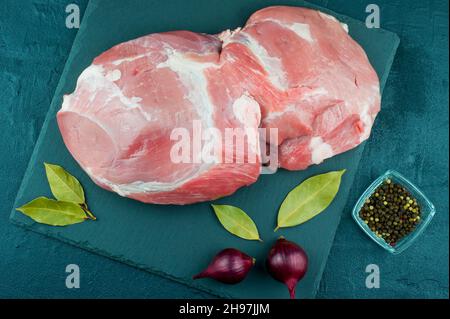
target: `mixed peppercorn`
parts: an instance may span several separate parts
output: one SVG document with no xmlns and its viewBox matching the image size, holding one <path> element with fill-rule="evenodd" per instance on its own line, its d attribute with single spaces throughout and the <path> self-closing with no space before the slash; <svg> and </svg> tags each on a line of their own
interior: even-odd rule
<svg viewBox="0 0 450 319">
<path fill-rule="evenodd" d="M 389 244 L 393 246 L 401 239 L 411 233 L 419 223 L 421 218 L 421 209 L 417 201 L 410 193 L 407 189 L 387 178 L 366 201 L 359 213 L 360 217 L 377 236 L 383 239 Z"/>
</svg>

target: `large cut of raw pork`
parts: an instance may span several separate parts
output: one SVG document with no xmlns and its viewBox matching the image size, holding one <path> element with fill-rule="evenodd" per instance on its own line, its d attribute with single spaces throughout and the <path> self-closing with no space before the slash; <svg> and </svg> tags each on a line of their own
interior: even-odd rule
<svg viewBox="0 0 450 319">
<path fill-rule="evenodd" d="M 174 162 L 171 155 L 177 142 L 172 136 L 175 129 L 184 128 L 191 137 L 195 136 L 195 122 L 205 128 L 215 128 L 222 133 L 227 129 L 248 129 L 255 132 L 258 127 L 278 129 L 278 141 L 266 140 L 279 146 L 279 166 L 291 170 L 303 169 L 356 146 L 368 138 L 374 119 L 380 108 L 379 81 L 364 51 L 348 34 L 347 26 L 328 15 L 311 9 L 288 7 L 269 7 L 254 13 L 243 28 L 214 35 L 198 34 L 186 31 L 180 31 L 148 35 L 116 46 L 102 54 L 80 75 L 75 92 L 66 96 L 57 117 L 64 141 L 70 152 L 95 183 L 118 194 L 145 202 L 164 204 L 185 204 L 215 199 L 232 193 L 239 188 L 255 182 L 261 171 L 260 143 L 248 138 L 244 150 L 235 149 L 233 153 L 215 152 L 212 160 Z M 216 146 L 226 144 L 222 134 L 210 136 L 191 149 L 192 159 L 197 155 L 208 153 Z M 242 163 L 235 159 L 243 157 L 256 159 Z"/>
<path fill-rule="evenodd" d="M 225 32 L 220 36 L 223 41 L 222 59 L 234 58 L 242 65 L 235 71 L 242 73 L 248 91 L 261 107 L 262 117 L 261 126 L 279 128 L 279 161 L 281 167 L 292 170 L 304 169 L 312 164 L 319 164 L 325 159 L 353 148 L 368 138 L 374 119 L 380 108 L 379 80 L 364 51 L 348 34 L 347 26 L 331 16 L 318 11 L 300 8 L 282 7 L 269 7 L 253 14 L 243 29 L 232 32 Z"/>
<path fill-rule="evenodd" d="M 63 105 L 58 114 L 58 123 L 68 149 L 83 168 L 98 185 L 118 193 L 144 202 L 185 204 L 213 199 L 233 193 L 237 188 L 254 183 L 260 174 L 259 145 L 245 149 L 258 155 L 253 163 L 224 163 L 218 160 L 209 162 L 189 160 L 181 163 L 172 161 L 171 153 L 177 141 L 171 139 L 172 129 L 185 128 L 193 140 L 194 120 L 199 121 L 203 127 L 215 127 L 222 131 L 226 128 L 249 127 L 257 128 L 260 122 L 260 110 L 258 104 L 239 86 L 230 91 L 224 81 L 231 80 L 232 74 L 223 74 L 220 68 L 220 55 L 221 43 L 217 37 L 180 31 L 146 36 L 114 47 L 101 55 L 80 75 L 75 93 L 65 96 Z M 201 151 L 218 142 L 211 137 L 208 143 L 203 143 Z"/>
</svg>

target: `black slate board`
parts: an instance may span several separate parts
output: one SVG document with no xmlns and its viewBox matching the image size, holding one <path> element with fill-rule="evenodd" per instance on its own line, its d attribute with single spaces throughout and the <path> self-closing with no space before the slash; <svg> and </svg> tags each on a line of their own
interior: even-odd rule
<svg viewBox="0 0 450 319">
<path fill-rule="evenodd" d="M 298 296 L 302 298 L 314 298 L 321 276 L 364 146 L 333 158 L 320 165 L 301 172 L 289 172 L 281 170 L 274 175 L 264 175 L 252 186 L 239 190 L 235 195 L 216 201 L 241 207 L 250 214 L 258 226 L 264 243 L 244 241 L 229 234 L 220 226 L 207 202 L 183 207 L 148 205 L 124 198 L 103 190 L 93 184 L 72 158 L 64 146 L 54 117 L 62 102 L 62 95 L 73 91 L 78 75 L 99 53 L 120 42 L 150 33 L 170 30 L 185 29 L 200 32 L 215 33 L 227 28 L 232 29 L 242 25 L 252 12 L 270 5 L 279 4 L 315 7 L 303 1 L 238 1 L 200 0 L 194 1 L 174 0 L 169 3 L 164 1 L 132 0 L 123 1 L 91 0 L 84 16 L 82 25 L 78 33 L 18 194 L 14 208 L 40 195 L 50 196 L 43 166 L 44 161 L 60 164 L 79 178 L 85 189 L 88 202 L 98 218 L 98 222 L 88 222 L 63 228 L 54 228 L 38 224 L 13 210 L 10 218 L 13 223 L 82 248 L 223 297 L 252 298 L 284 298 L 288 296 L 284 286 L 268 277 L 262 266 L 266 254 L 275 239 L 281 235 L 302 245 L 310 256 L 310 271 L 298 287 Z M 308 177 L 319 173 L 347 168 L 339 194 L 327 211 L 305 224 L 298 227 L 273 232 L 279 205 L 289 190 Z M 205 266 L 216 252 L 224 247 L 236 247 L 255 257 L 258 261 L 256 268 L 242 284 L 235 286 L 222 285 L 209 280 L 192 282 L 191 276 Z M 384 87 L 399 41 L 395 34 L 379 29 L 367 29 L 363 23 L 323 10 L 334 15 L 349 26 L 351 35 L 364 47 L 379 76 Z"/>
</svg>

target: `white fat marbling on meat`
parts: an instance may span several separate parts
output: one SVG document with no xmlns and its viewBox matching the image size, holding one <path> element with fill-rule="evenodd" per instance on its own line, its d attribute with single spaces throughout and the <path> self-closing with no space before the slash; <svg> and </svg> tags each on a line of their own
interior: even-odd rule
<svg viewBox="0 0 450 319">
<path fill-rule="evenodd" d="M 321 11 L 318 11 L 319 15 L 324 18 L 329 19 L 333 21 L 338 22 L 337 18 L 336 18 L 333 16 L 325 13 Z"/>
<path fill-rule="evenodd" d="M 113 61 L 112 64 L 117 66 L 123 63 L 128 62 L 132 62 L 136 60 L 144 57 L 149 56 L 150 53 L 143 53 L 145 54 L 141 54 L 125 58 L 118 59 Z"/>
<path fill-rule="evenodd" d="M 311 153 L 311 157 L 312 163 L 317 164 L 321 163 L 324 160 L 333 156 L 334 154 L 332 148 L 329 144 L 325 143 L 321 137 L 313 137 L 310 142 L 309 148 L 310 148 Z"/>
<path fill-rule="evenodd" d="M 329 19 L 336 22 L 340 23 L 341 26 L 348 34 L 349 30 L 348 25 L 339 21 L 338 19 L 333 16 L 330 15 L 319 11 L 320 16 L 324 18 Z"/>
<path fill-rule="evenodd" d="M 315 41 L 314 40 L 312 36 L 310 31 L 310 27 L 308 24 L 298 23 L 295 23 L 288 25 L 288 28 L 292 30 L 299 36 L 307 41 L 311 43 Z"/>
<path fill-rule="evenodd" d="M 104 185 L 108 187 L 115 192 L 124 197 L 133 194 L 145 192 L 152 192 L 171 191 L 177 188 L 182 185 L 185 181 L 184 180 L 177 182 L 172 183 L 150 182 L 136 181 L 132 183 L 126 184 L 117 184 L 110 181 L 102 177 L 97 176 L 93 173 L 91 168 L 87 167 L 86 166 L 85 170 L 90 177 L 95 181 L 100 184 Z"/>
<path fill-rule="evenodd" d="M 68 95 L 64 95 L 63 98 L 63 102 L 60 111 L 65 111 L 69 110 L 72 104 L 72 94 Z"/>
<path fill-rule="evenodd" d="M 187 58 L 182 54 L 167 48 L 167 60 L 157 65 L 157 68 L 168 68 L 177 74 L 185 87 L 188 93 L 186 97 L 197 109 L 197 111 L 200 116 L 205 127 L 213 127 L 213 120 L 212 115 L 213 105 L 208 92 L 207 80 L 204 71 L 208 67 L 218 67 L 211 63 L 198 63 Z M 147 193 L 170 192 L 180 187 L 185 183 L 196 178 L 209 169 L 215 163 L 206 163 L 202 162 L 195 173 L 186 178 L 182 178 L 174 182 L 165 183 L 156 181 L 136 181 L 132 183 L 124 184 L 116 184 L 104 178 L 88 173 L 91 177 L 99 183 L 108 187 L 122 196 L 128 196 L 133 194 L 149 192 Z M 130 62 L 146 55 L 141 55 L 133 57 L 117 60 L 112 64 L 118 65 L 125 62 Z M 213 138 L 204 144 L 200 152 L 216 143 Z M 130 100 L 137 104 L 142 100 L 138 97 L 134 97 Z"/>
<path fill-rule="evenodd" d="M 94 175 L 88 168 L 86 171 L 91 178 L 95 181 L 110 188 L 115 192 L 122 196 L 126 197 L 133 194 L 148 193 L 153 193 L 168 192 L 173 191 L 181 187 L 186 183 L 197 178 L 215 164 L 213 163 L 206 163 L 202 162 L 202 163 L 194 173 L 188 177 L 182 178 L 176 181 L 172 182 L 144 181 L 135 181 L 131 183 L 124 184 L 120 184 L 114 183 L 105 178 Z M 202 151 L 206 148 L 203 146 Z"/>
<path fill-rule="evenodd" d="M 263 22 L 261 21 L 267 22 L 271 22 L 289 30 L 293 31 L 295 33 L 300 37 L 305 40 L 311 43 L 315 41 L 311 33 L 309 24 L 301 23 L 289 23 L 280 21 L 275 19 L 268 18 L 263 20 L 259 20 L 258 23 Z"/>
<path fill-rule="evenodd" d="M 296 107 L 295 104 L 289 104 L 287 107 L 280 111 L 274 111 L 269 113 L 263 120 L 264 122 L 268 122 L 285 115 L 286 114 L 290 112 L 294 112 L 296 111 Z"/>
<path fill-rule="evenodd" d="M 133 96 L 132 98 L 131 96 L 131 101 L 135 103 L 139 103 L 142 102 L 142 98 L 140 97 Z"/>
<path fill-rule="evenodd" d="M 119 75 L 117 72 L 113 75 L 114 71 L 110 72 L 108 77 L 103 66 L 93 64 L 84 70 L 78 79 L 77 86 L 82 86 L 92 92 L 91 99 L 92 101 L 95 95 L 102 90 L 106 90 L 110 92 L 109 99 L 118 98 L 125 107 L 139 109 L 141 113 L 148 121 L 152 120 L 151 114 L 144 111 L 141 104 L 142 98 L 138 97 L 129 97 L 125 96 L 120 88 L 114 83 L 114 79 Z M 70 110 L 71 106 L 70 100 L 65 95 L 62 110 Z M 107 107 L 108 103 L 105 103 L 105 107 Z"/>
<path fill-rule="evenodd" d="M 200 117 L 205 128 L 214 127 L 213 112 L 214 106 L 209 94 L 208 87 L 208 82 L 204 71 L 208 68 L 217 68 L 218 66 L 213 63 L 200 63 L 187 58 L 182 54 L 169 48 L 166 50 L 167 56 L 167 60 L 157 65 L 157 68 L 168 68 L 177 74 L 185 87 L 187 92 L 186 99 L 188 99 L 197 110 L 197 112 Z M 157 191 L 166 191 L 167 187 L 179 188 L 183 183 L 196 178 L 202 173 L 208 170 L 215 163 L 205 163 L 203 160 L 197 173 L 190 176 L 188 180 L 179 181 L 168 185 L 153 182 L 149 183 L 141 183 L 132 186 L 131 190 L 127 185 L 127 191 L 135 192 L 137 186 L 140 190 L 136 192 L 148 191 L 152 192 Z M 215 135 L 214 137 L 204 143 L 196 156 L 201 158 L 205 149 L 213 149 L 213 146 L 217 143 Z"/>
<path fill-rule="evenodd" d="M 258 127 L 261 120 L 261 116 L 259 104 L 250 96 L 248 94 L 244 94 L 234 101 L 232 106 L 235 117 L 246 127 Z"/>
<path fill-rule="evenodd" d="M 376 100 L 375 96 L 371 95 L 370 96 L 366 101 L 367 102 L 363 103 L 360 109 L 359 115 L 364 127 L 364 131 L 361 134 L 360 141 L 361 143 L 369 138 L 371 131 L 375 118 L 376 117 L 372 113 L 372 107 L 376 104 Z M 379 86 L 371 86 L 371 89 L 375 91 L 379 94 Z"/>
<path fill-rule="evenodd" d="M 99 183 L 105 185 L 122 196 L 127 196 L 138 193 L 149 192 L 170 192 L 180 187 L 185 183 L 196 178 L 201 174 L 209 169 L 215 163 L 219 162 L 219 158 L 211 163 L 202 163 L 196 173 L 186 178 L 170 183 L 165 183 L 153 181 L 138 181 L 127 184 L 116 184 L 104 178 L 93 175 L 89 169 L 86 170 L 91 177 Z M 255 132 L 250 131 L 246 131 L 246 134 L 251 137 L 253 133 L 255 139 L 250 138 L 249 143 L 250 149 L 259 157 L 259 142 L 257 128 L 260 121 L 260 110 L 259 105 L 253 98 L 246 94 L 244 94 L 233 102 L 233 110 L 237 119 L 251 129 L 255 129 Z M 214 144 L 216 143 L 215 138 L 213 138 L 202 147 L 202 151 L 213 149 Z"/>
<path fill-rule="evenodd" d="M 246 93 L 242 95 L 242 96 L 235 100 L 232 106 L 233 112 L 236 118 L 242 123 L 245 128 L 245 133 L 247 136 L 247 142 L 249 146 L 252 153 L 259 155 L 260 153 L 259 135 L 258 128 L 261 121 L 261 115 L 259 103 Z"/>
<path fill-rule="evenodd" d="M 208 68 L 218 66 L 212 63 L 197 62 L 185 57 L 184 55 L 169 49 L 167 52 L 167 60 L 157 65 L 157 68 L 168 68 L 177 74 L 188 92 L 186 97 L 197 110 L 197 112 L 208 126 L 213 127 L 213 122 L 212 115 L 213 105 L 208 90 L 208 82 L 204 72 Z"/>
<path fill-rule="evenodd" d="M 77 86 L 80 86 L 81 83 L 83 83 L 85 88 L 86 88 L 90 91 L 94 92 L 94 91 L 102 89 L 106 87 L 109 81 L 105 77 L 104 73 L 105 73 L 103 66 L 94 64 L 92 64 L 82 72 L 77 81 Z"/>
<path fill-rule="evenodd" d="M 361 134 L 360 138 L 360 142 L 362 142 L 366 140 L 370 135 L 371 128 L 374 120 L 370 113 L 370 103 L 367 103 L 363 104 L 362 109 L 360 115 L 360 119 L 362 122 L 364 127 L 364 131 Z"/>
<path fill-rule="evenodd" d="M 329 92 L 323 87 L 318 87 L 310 91 L 305 92 L 302 96 L 302 100 L 312 100 L 327 95 Z"/>
<path fill-rule="evenodd" d="M 121 76 L 122 75 L 120 70 L 117 69 L 107 73 L 106 78 L 108 80 L 114 82 L 120 80 Z"/>
<path fill-rule="evenodd" d="M 241 32 L 242 38 L 246 46 L 254 55 L 260 62 L 261 66 L 265 69 L 269 76 L 269 81 L 276 87 L 281 90 L 285 90 L 288 86 L 287 74 L 284 69 L 280 58 L 271 56 L 263 46 L 255 39 L 247 33 Z"/>
<path fill-rule="evenodd" d="M 218 36 L 222 43 L 222 47 L 223 47 L 230 43 L 234 42 L 233 39 L 234 36 L 239 33 L 242 29 L 240 26 L 238 29 L 232 30 L 228 29 L 220 33 Z"/>
<path fill-rule="evenodd" d="M 115 192 L 122 196 L 128 196 L 132 194 L 136 194 L 146 192 L 161 192 L 168 191 L 166 192 L 173 191 L 179 187 L 184 183 L 171 183 L 151 182 L 147 182 L 137 181 L 132 183 L 126 184 L 116 184 L 109 181 L 107 179 L 95 176 L 90 176 L 95 180 L 101 184 L 105 185 L 112 189 Z"/>
</svg>

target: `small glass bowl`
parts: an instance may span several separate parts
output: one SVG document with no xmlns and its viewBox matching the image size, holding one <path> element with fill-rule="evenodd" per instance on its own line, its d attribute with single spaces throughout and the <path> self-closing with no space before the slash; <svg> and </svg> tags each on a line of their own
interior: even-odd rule
<svg viewBox="0 0 450 319">
<path fill-rule="evenodd" d="M 435 214 L 435 207 L 428 199 L 418 188 L 399 173 L 393 170 L 388 170 L 387 172 L 375 180 L 360 197 L 353 209 L 352 216 L 356 222 L 367 235 L 379 245 L 388 251 L 393 254 L 399 254 L 409 247 L 422 233 L 428 225 Z M 392 181 L 401 185 L 407 189 L 417 201 L 421 209 L 421 218 L 420 222 L 412 232 L 397 242 L 395 246 L 392 246 L 375 234 L 359 216 L 359 213 L 365 202 L 386 179 L 391 179 Z"/>
</svg>

